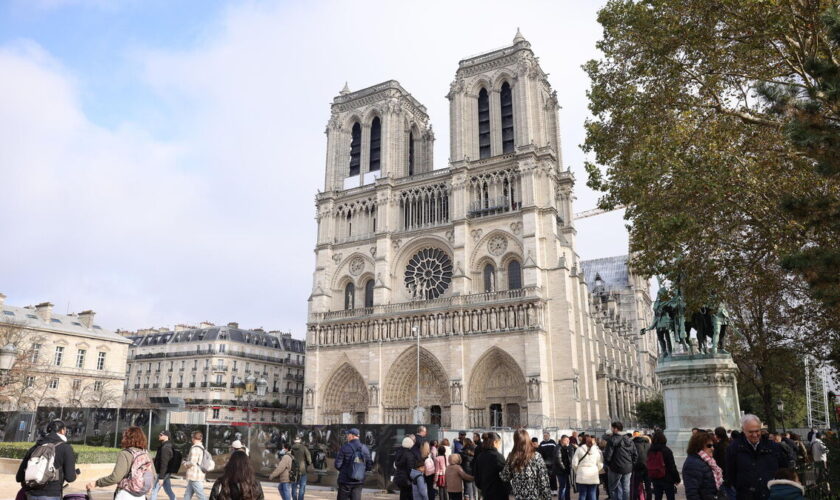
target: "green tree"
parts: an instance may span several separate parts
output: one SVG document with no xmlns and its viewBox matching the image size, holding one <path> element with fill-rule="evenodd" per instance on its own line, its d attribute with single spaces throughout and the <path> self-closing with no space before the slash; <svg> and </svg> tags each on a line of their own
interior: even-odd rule
<svg viewBox="0 0 840 500">
<path fill-rule="evenodd" d="M 793 211 L 782 209 L 791 200 L 808 200 L 818 193 L 837 194 L 837 184 L 814 168 L 815 161 L 790 141 L 789 118 L 757 90 L 787 85 L 819 92 L 819 83 L 807 76 L 814 53 L 835 57 L 827 41 L 829 28 L 819 18 L 830 5 L 830 1 L 757 0 L 611 0 L 598 14 L 605 33 L 598 46 L 603 56 L 584 65 L 593 83 L 588 94 L 593 118 L 586 123 L 585 151 L 594 154 L 594 162 L 587 163 L 588 186 L 602 191 L 601 208 L 624 205 L 630 223 L 631 265 L 642 274 L 680 280 L 690 308 L 698 307 L 715 295 L 737 308 L 735 322 L 743 338 L 734 347 L 741 370 L 750 370 L 761 386 L 763 406 L 773 405 L 773 382 L 761 382 L 772 367 L 772 349 L 798 347 L 823 356 L 836 351 L 838 314 L 823 302 L 814 301 L 806 282 L 781 266 L 787 258 L 813 245 L 815 229 Z M 769 290 L 747 305 L 741 298 L 765 289 Z M 796 325 L 791 331 L 780 331 L 775 325 Z"/>
<path fill-rule="evenodd" d="M 635 414 L 637 419 L 642 426 L 649 428 L 659 428 L 664 429 L 666 425 L 664 403 L 662 396 L 660 395 L 652 399 L 637 402 L 635 410 Z"/>
</svg>

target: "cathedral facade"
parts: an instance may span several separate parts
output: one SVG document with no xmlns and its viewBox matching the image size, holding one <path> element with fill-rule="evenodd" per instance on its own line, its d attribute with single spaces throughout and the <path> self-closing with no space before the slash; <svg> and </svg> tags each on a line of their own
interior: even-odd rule
<svg viewBox="0 0 840 500">
<path fill-rule="evenodd" d="M 450 103 L 450 161 L 447 169 L 433 169 L 433 132 L 424 106 L 394 80 L 353 92 L 345 87 L 332 103 L 328 125 L 325 188 L 316 198 L 318 228 L 314 280 L 309 302 L 303 424 L 431 422 L 454 428 L 478 428 L 495 426 L 581 427 L 602 425 L 611 418 L 632 418 L 632 405 L 656 390 L 650 360 L 655 360 L 655 342 L 638 335 L 649 315 L 650 303 L 646 280 L 634 278 L 624 291 L 634 309 L 613 308 L 587 283 L 575 245 L 572 173 L 562 168 L 557 97 L 528 42 L 518 33 L 510 46 L 460 61 L 447 97 Z"/>
</svg>

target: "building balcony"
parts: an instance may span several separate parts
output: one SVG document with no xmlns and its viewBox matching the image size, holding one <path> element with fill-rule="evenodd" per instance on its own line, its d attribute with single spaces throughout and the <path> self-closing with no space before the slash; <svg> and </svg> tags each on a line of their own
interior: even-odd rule
<svg viewBox="0 0 840 500">
<path fill-rule="evenodd" d="M 221 365 L 216 365 L 211 367 L 211 371 L 214 372 L 227 372 L 228 368 L 228 365 L 219 364 Z"/>
<path fill-rule="evenodd" d="M 183 388 L 183 383 L 180 383 L 180 382 L 176 384 L 176 388 L 181 389 L 179 388 Z"/>
<path fill-rule="evenodd" d="M 172 384 L 170 383 L 166 383 L 164 387 L 164 388 L 168 389 L 172 387 Z"/>
<path fill-rule="evenodd" d="M 189 382 L 189 388 L 194 388 L 196 387 L 196 383 L 195 382 L 191 382 L 190 384 Z"/>
<path fill-rule="evenodd" d="M 219 389 L 227 387 L 227 383 L 222 382 L 222 383 L 211 382 L 210 384 L 209 382 L 209 387 L 213 389 Z"/>
</svg>

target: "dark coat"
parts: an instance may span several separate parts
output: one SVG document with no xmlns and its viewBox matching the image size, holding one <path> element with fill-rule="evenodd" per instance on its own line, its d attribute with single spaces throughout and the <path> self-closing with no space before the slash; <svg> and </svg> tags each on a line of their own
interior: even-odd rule
<svg viewBox="0 0 840 500">
<path fill-rule="evenodd" d="M 781 442 L 778 443 L 788 458 L 788 468 L 796 468 L 797 457 L 796 446 L 791 439 L 783 438 Z"/>
<path fill-rule="evenodd" d="M 711 466 L 696 454 L 687 456 L 682 469 L 682 475 L 685 492 L 686 500 L 717 500 L 718 491 Z"/>
<path fill-rule="evenodd" d="M 499 474 L 503 470 L 505 463 L 504 457 L 494 448 L 490 449 L 484 449 L 474 462 L 473 467 L 476 486 L 481 490 L 484 500 L 508 500 L 511 491 L 510 484 L 502 480 Z"/>
<path fill-rule="evenodd" d="M 713 458 L 718 466 L 719 466 L 724 473 L 724 478 L 726 475 L 726 457 L 727 449 L 731 442 L 728 439 L 724 441 L 720 441 L 714 444 L 713 454 Z"/>
<path fill-rule="evenodd" d="M 655 481 L 661 481 L 675 485 L 680 484 L 681 480 L 678 468 L 677 468 L 672 450 L 666 446 L 661 444 L 652 444 L 648 451 L 648 455 L 652 452 L 662 452 L 666 470 L 665 477 Z"/>
<path fill-rule="evenodd" d="M 345 443 L 340 449 L 335 458 L 334 467 L 339 470 L 338 484 L 350 484 L 354 485 L 361 484 L 365 481 L 353 481 L 352 476 L 353 461 L 356 451 L 360 449 L 365 465 L 365 471 L 372 471 L 373 464 L 370 452 L 367 447 L 360 442 L 358 438 L 353 440 Z"/>
<path fill-rule="evenodd" d="M 768 483 L 770 493 L 769 496 L 769 500 L 805 500 L 802 486 L 798 483 L 786 480 L 773 480 Z"/>
<path fill-rule="evenodd" d="M 469 447 L 463 447 L 461 451 L 461 467 L 466 474 L 472 475 L 473 461 L 474 463 L 476 449 L 473 445 Z"/>
<path fill-rule="evenodd" d="M 640 436 L 632 440 L 637 452 L 637 457 L 635 463 L 634 470 L 641 472 L 646 472 L 646 464 L 648 451 L 651 446 L 650 441 Z"/>
<path fill-rule="evenodd" d="M 570 473 L 571 467 L 571 461 L 575 452 L 575 448 L 571 445 L 564 446 L 559 444 L 556 448 L 553 473 L 556 475 L 566 475 Z"/>
<path fill-rule="evenodd" d="M 58 434 L 53 432 L 39 439 L 34 446 L 29 449 L 23 459 L 16 474 L 16 482 L 23 483 L 25 479 L 25 472 L 27 464 L 34 450 L 42 444 L 49 443 L 62 443 L 55 447 L 55 452 L 54 465 L 58 473 L 58 479 L 45 484 L 43 488 L 37 490 L 37 496 L 56 497 L 62 497 L 62 488 L 65 481 L 69 483 L 75 481 L 76 477 L 75 455 L 72 446 L 64 441 Z"/>
<path fill-rule="evenodd" d="M 158 448 L 153 461 L 156 472 L 157 471 L 159 479 L 165 479 L 170 475 L 167 471 L 168 465 L 174 454 L 172 441 L 168 440 Z"/>
<path fill-rule="evenodd" d="M 787 456 L 778 444 L 762 437 L 755 450 L 744 435 L 733 440 L 727 450 L 726 456 L 725 483 L 735 489 L 739 498 L 764 500 L 768 498 L 769 494 L 767 482 L 773 479 L 778 469 L 787 467 L 788 460 Z"/>
<path fill-rule="evenodd" d="M 604 462 L 614 473 L 626 474 L 632 472 L 638 454 L 635 446 L 630 438 L 622 434 L 613 434 L 608 436 L 607 445 L 604 454 Z"/>
<path fill-rule="evenodd" d="M 416 465 L 417 461 L 415 456 L 411 449 L 399 447 L 395 453 L 394 462 L 395 472 L 393 478 L 394 483 L 400 488 L 411 485 L 409 474 L 411 469 L 413 469 Z"/>
<path fill-rule="evenodd" d="M 548 470 L 551 471 L 554 463 L 555 457 L 555 452 L 557 447 L 557 443 L 552 439 L 547 440 L 543 440 L 539 445 L 537 450 L 542 457 L 545 464 Z"/>
</svg>

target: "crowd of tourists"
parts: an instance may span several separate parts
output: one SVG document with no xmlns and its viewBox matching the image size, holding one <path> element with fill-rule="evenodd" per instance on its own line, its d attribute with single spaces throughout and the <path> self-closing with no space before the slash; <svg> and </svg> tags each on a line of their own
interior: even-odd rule
<svg viewBox="0 0 840 500">
<path fill-rule="evenodd" d="M 795 470 L 810 463 L 824 480 L 827 470 L 827 450 L 819 432 L 812 430 L 805 440 L 795 433 L 768 433 L 756 415 L 744 415 L 739 430 L 728 431 L 722 427 L 712 430 L 694 428 L 685 451 L 686 457 L 680 472 L 664 433 L 660 429 L 650 434 L 625 432 L 622 422 L 612 422 L 610 432 L 601 436 L 583 432 L 560 435 L 557 442 L 545 431 L 542 442 L 522 428 L 514 431 L 512 451 L 503 457 L 501 437 L 496 432 L 472 433 L 460 432 L 457 439 L 432 440 L 424 426 L 419 426 L 415 434 L 405 436 L 394 457 L 393 483 L 399 488 L 400 500 L 508 500 L 510 496 L 518 500 L 570 500 L 575 493 L 582 500 L 598 500 L 601 488 L 608 500 L 674 500 L 678 484 L 683 486 L 686 500 L 803 500 L 804 490 Z M 192 432 L 190 447 L 183 454 L 171 444 L 169 431 L 159 433 L 160 445 L 153 459 L 149 456 L 147 438 L 140 427 L 129 427 L 122 433 L 121 448 L 111 473 L 86 485 L 87 490 L 115 486 L 114 500 L 156 500 L 161 490 L 173 500 L 171 477 L 183 467 L 186 484 L 184 500 L 206 500 L 204 485 L 207 473 L 216 467 L 213 458 L 203 445 L 202 432 Z M 62 500 L 62 486 L 77 479 L 74 452 L 66 438 L 67 426 L 58 419 L 48 424 L 47 433 L 25 454 L 15 480 L 22 485 L 17 500 Z M 238 440 L 232 444 L 230 458 L 211 488 L 210 500 L 263 500 L 264 493 L 252 467 L 246 448 Z M 338 500 L 360 500 L 366 474 L 372 470 L 371 452 L 359 439 L 359 429 L 352 428 L 345 431 L 346 440 L 336 454 Z M 284 443 L 278 453 L 280 460 L 268 478 L 277 481 L 282 500 L 304 500 L 307 469 L 313 463 L 309 451 L 297 437 L 292 445 Z"/>
</svg>

